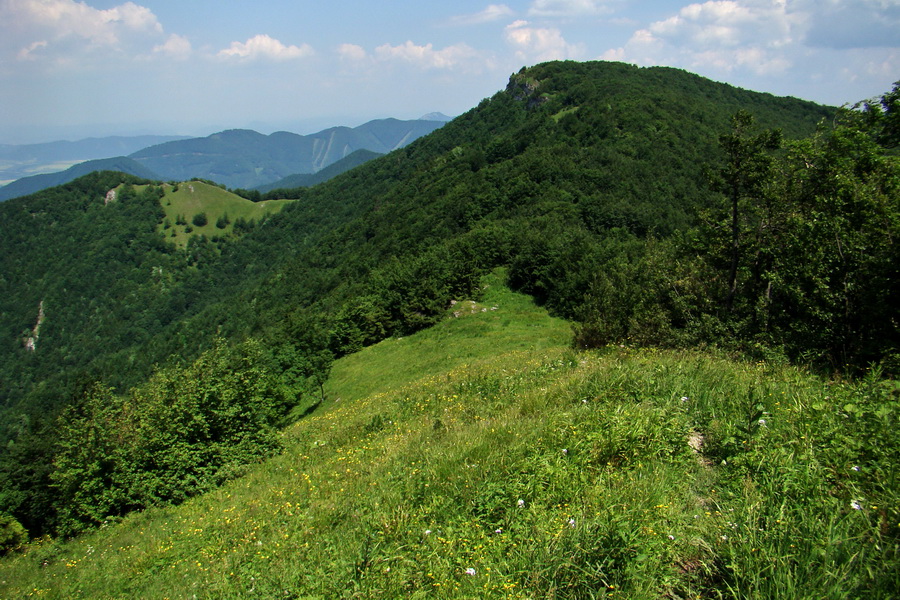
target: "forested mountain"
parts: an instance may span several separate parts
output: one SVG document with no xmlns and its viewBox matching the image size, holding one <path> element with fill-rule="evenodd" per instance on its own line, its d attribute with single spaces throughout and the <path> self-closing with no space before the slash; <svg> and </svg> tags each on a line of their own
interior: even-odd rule
<svg viewBox="0 0 900 600">
<path fill-rule="evenodd" d="M 254 189 L 266 194 L 280 189 L 287 190 L 294 188 L 309 187 L 325 181 L 382 155 L 382 154 L 368 150 L 362 149 L 353 152 L 344 158 L 335 162 L 315 173 L 307 174 L 306 173 L 291 175 L 275 182 L 259 186 Z"/>
<path fill-rule="evenodd" d="M 439 322 L 452 300 L 479 295 L 482 275 L 498 267 L 506 269 L 508 284 L 576 323 L 575 344 L 582 348 L 624 343 L 664 347 L 718 347 L 760 360 L 793 361 L 850 374 L 871 364 L 895 373 L 898 354 L 898 232 L 897 91 L 853 112 L 742 90 L 677 70 L 604 63 L 542 64 L 513 74 L 505 90 L 416 142 L 303 191 L 281 212 L 219 239 L 194 236 L 183 249 L 166 242 L 163 226 L 167 188 L 120 174 L 101 173 L 0 206 L 0 370 L 3 434 L 8 450 L 0 467 L 0 507 L 34 531 L 75 532 L 134 509 L 183 499 L 227 479 L 243 463 L 275 450 L 274 427 L 292 407 L 307 410 L 319 402 L 332 359 L 392 336 L 404 336 Z M 255 147 L 257 135 L 235 132 L 204 143 Z M 96 445 L 76 443 L 98 422 Z M 182 423 L 170 411 L 177 410 L 197 417 Z M 246 424 L 234 416 L 247 409 Z"/>
<path fill-rule="evenodd" d="M 62 185 L 80 177 L 96 171 L 116 171 L 148 179 L 161 179 L 158 175 L 134 160 L 124 156 L 91 160 L 77 164 L 61 172 L 41 174 L 21 178 L 0 188 L 0 201 L 30 194 L 55 186 Z"/>
<path fill-rule="evenodd" d="M 166 143 L 141 150 L 129 156 L 166 180 L 181 181 L 194 178 L 209 179 L 233 188 L 255 188 L 294 174 L 315 172 L 361 149 L 384 153 L 400 148 L 421 136 L 431 132 L 444 124 L 438 121 L 382 119 L 368 122 L 355 128 L 343 127 L 330 128 L 314 134 L 302 135 L 286 132 L 276 132 L 268 136 L 247 130 L 233 130 L 217 133 L 207 137 Z"/>
</svg>

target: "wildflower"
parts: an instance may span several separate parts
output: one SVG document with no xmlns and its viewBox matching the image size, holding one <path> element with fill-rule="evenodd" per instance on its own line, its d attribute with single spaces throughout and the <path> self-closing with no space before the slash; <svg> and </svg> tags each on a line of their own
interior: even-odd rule
<svg viewBox="0 0 900 600">
<path fill-rule="evenodd" d="M 576 522 L 574 518 L 570 518 L 568 521 L 569 526 L 574 528 L 576 524 Z"/>
<path fill-rule="evenodd" d="M 681 402 L 687 402 L 689 399 L 689 397 L 685 396 L 683 396 L 680 398 Z"/>
<path fill-rule="evenodd" d="M 521 508 L 525 506 L 525 502 L 522 498 L 518 499 L 517 504 L 518 507 Z"/>
<path fill-rule="evenodd" d="M 668 535 L 668 538 L 673 541 L 675 540 L 675 539 L 674 535 L 670 535 L 672 534 Z"/>
<path fill-rule="evenodd" d="M 431 534 L 432 532 L 430 529 L 426 529 L 424 533 L 427 536 Z"/>
<path fill-rule="evenodd" d="M 502 528 L 498 528 L 493 532 L 496 534 L 502 534 Z"/>
<path fill-rule="evenodd" d="M 851 508 L 855 510 L 861 510 L 862 506 L 860 502 L 856 500 L 852 500 L 850 503 Z"/>
<path fill-rule="evenodd" d="M 766 427 L 767 425 L 766 420 L 764 419 L 759 419 L 758 424 L 763 427 Z"/>
<path fill-rule="evenodd" d="M 476 575 L 476 571 L 474 568 L 470 567 L 471 568 L 467 568 L 465 573 L 469 576 L 473 576 Z"/>
<path fill-rule="evenodd" d="M 568 454 L 568 450 L 566 448 L 562 449 L 562 455 L 566 455 Z"/>
<path fill-rule="evenodd" d="M 856 472 L 858 472 L 860 471 L 860 467 L 858 465 L 854 465 L 856 466 L 851 467 L 851 471 L 852 470 Z"/>
</svg>

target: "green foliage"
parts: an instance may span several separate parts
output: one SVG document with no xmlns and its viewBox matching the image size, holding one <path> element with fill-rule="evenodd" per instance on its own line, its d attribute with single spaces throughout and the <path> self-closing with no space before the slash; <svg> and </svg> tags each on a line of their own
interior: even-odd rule
<svg viewBox="0 0 900 600">
<path fill-rule="evenodd" d="M 204 227 L 208 222 L 207 216 L 205 212 L 201 212 L 196 214 L 192 218 L 192 222 L 194 226 L 199 227 Z"/>
<path fill-rule="evenodd" d="M 247 339 L 267 339 L 278 404 L 305 412 L 326 395 L 322 384 L 331 359 L 384 339 L 409 335 L 443 320 L 452 301 L 479 300 L 478 277 L 494 267 L 508 267 L 509 282 L 561 316 L 577 320 L 578 345 L 720 346 L 761 357 L 786 357 L 844 366 L 897 357 L 896 306 L 896 161 L 881 145 L 883 122 L 873 110 L 840 115 L 841 128 L 812 135 L 818 122 L 836 113 L 832 108 L 730 88 L 680 71 L 601 62 L 540 64 L 512 77 L 509 88 L 416 143 L 295 194 L 301 201 L 283 204 L 252 203 L 211 184 L 190 181 L 174 189 L 104 173 L 0 206 L 0 402 L 0 430 L 17 457 L 37 459 L 33 468 L 0 458 L 0 505 L 33 532 L 52 525 L 56 508 L 48 482 L 53 456 L 44 442 L 56 439 L 57 414 L 95 382 L 113 398 L 123 399 L 146 385 L 155 368 L 185 368 L 224 337 L 231 345 Z M 767 155 L 766 143 L 748 155 L 765 172 L 739 198 L 737 285 L 729 287 L 732 229 L 721 228 L 723 197 L 705 183 L 704 173 L 729 159 L 717 141 L 740 109 L 752 112 L 762 131 L 778 127 L 790 141 L 784 154 Z M 128 471 L 95 472 L 98 513 L 88 504 L 65 516 L 74 528 L 153 497 L 128 482 Z M 733 139 L 751 150 L 758 132 L 748 129 Z M 209 217 L 202 228 L 185 221 L 200 211 Z M 735 289 L 730 311 L 721 310 L 730 287 Z M 104 203 L 111 189 L 118 189 L 118 202 Z M 78 486 L 69 486 L 69 498 L 81 498 Z M 890 101 L 877 114 L 893 114 Z M 217 227 L 226 213 L 233 224 Z M 698 227 L 697 214 L 712 216 Z M 315 336 L 300 335 L 308 324 Z"/>
<path fill-rule="evenodd" d="M 120 397 L 104 386 L 94 386 L 61 414 L 52 481 L 58 495 L 58 530 L 68 534 L 103 522 L 109 517 L 163 503 L 178 502 L 206 490 L 241 472 L 243 466 L 275 451 L 279 445 L 274 427 L 288 407 L 271 362 L 260 343 L 248 342 L 234 349 L 221 343 L 188 366 L 159 370 L 146 384 Z"/>
<path fill-rule="evenodd" d="M 735 597 L 739 598 L 892 597 L 896 595 L 900 537 L 897 490 L 898 398 L 895 386 L 874 372 L 864 382 L 827 381 L 793 368 L 728 360 L 706 353 L 615 348 L 576 354 L 568 349 L 560 325 L 525 299 L 498 288 L 494 278 L 484 297 L 500 309 L 461 315 L 412 336 L 388 340 L 336 362 L 326 404 L 283 433 L 284 451 L 218 490 L 176 507 L 146 510 L 77 539 L 31 546 L 0 565 L 0 596 L 17 597 L 39 590 L 44 597 L 197 596 L 229 597 L 295 595 L 299 597 L 586 598 Z M 733 444 L 722 454 L 723 439 L 750 440 Z"/>
<path fill-rule="evenodd" d="M 20 547 L 28 542 L 28 534 L 24 527 L 10 515 L 0 513 L 0 556 Z"/>
</svg>

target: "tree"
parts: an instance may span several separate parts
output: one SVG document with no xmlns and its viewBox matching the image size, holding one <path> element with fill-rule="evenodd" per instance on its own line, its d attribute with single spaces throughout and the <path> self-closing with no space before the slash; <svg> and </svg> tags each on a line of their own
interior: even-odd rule
<svg viewBox="0 0 900 600">
<path fill-rule="evenodd" d="M 772 157 L 769 152 L 780 148 L 782 139 L 781 132 L 777 130 L 754 133 L 754 118 L 749 112 L 742 110 L 733 115 L 731 132 L 720 136 L 720 144 L 726 155 L 726 162 L 713 179 L 713 188 L 726 196 L 730 209 L 730 226 L 729 265 L 727 279 L 727 292 L 724 304 L 727 312 L 732 313 L 738 286 L 738 273 L 742 256 L 742 235 L 744 224 L 764 201 L 771 178 Z"/>
<path fill-rule="evenodd" d="M 205 226 L 208 222 L 207 216 L 205 212 L 201 212 L 194 215 L 192 219 L 193 226 L 201 227 Z"/>
</svg>

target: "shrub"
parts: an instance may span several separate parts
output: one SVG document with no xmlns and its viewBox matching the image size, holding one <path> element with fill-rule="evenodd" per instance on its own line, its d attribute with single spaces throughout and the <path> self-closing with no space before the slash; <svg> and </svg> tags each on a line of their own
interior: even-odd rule
<svg viewBox="0 0 900 600">
<path fill-rule="evenodd" d="M 24 544 L 28 541 L 28 535 L 25 529 L 16 519 L 9 515 L 4 514 L 0 514 L 0 556 Z"/>
<path fill-rule="evenodd" d="M 201 227 L 205 226 L 208 222 L 208 218 L 205 212 L 201 212 L 194 215 L 192 219 L 193 225 L 197 227 Z"/>
</svg>

